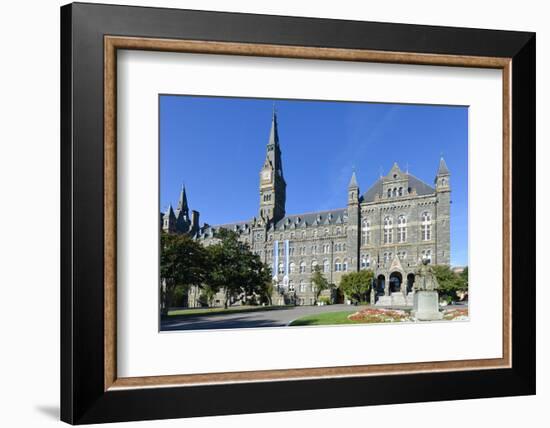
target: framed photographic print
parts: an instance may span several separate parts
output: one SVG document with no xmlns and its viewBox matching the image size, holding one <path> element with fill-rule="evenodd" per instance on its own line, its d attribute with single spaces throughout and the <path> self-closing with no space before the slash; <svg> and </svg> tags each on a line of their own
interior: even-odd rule
<svg viewBox="0 0 550 428">
<path fill-rule="evenodd" d="M 61 7 L 62 236 L 61 351 L 62 420 L 75 424 L 535 394 L 535 37 L 533 33 L 86 4 Z"/>
</svg>

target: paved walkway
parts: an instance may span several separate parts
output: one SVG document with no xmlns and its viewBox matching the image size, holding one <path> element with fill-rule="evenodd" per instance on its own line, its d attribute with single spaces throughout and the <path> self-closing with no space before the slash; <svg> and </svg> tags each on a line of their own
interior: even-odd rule
<svg viewBox="0 0 550 428">
<path fill-rule="evenodd" d="M 365 307 L 366 306 L 355 306 L 340 304 L 335 305 L 319 306 L 286 306 L 275 309 L 238 313 L 202 315 L 195 316 L 191 315 L 173 319 L 166 319 L 161 322 L 161 331 L 186 330 L 215 329 L 251 328 L 258 327 L 277 327 L 286 326 L 292 321 L 303 316 L 320 313 L 335 312 L 347 310 L 353 312 Z"/>
</svg>

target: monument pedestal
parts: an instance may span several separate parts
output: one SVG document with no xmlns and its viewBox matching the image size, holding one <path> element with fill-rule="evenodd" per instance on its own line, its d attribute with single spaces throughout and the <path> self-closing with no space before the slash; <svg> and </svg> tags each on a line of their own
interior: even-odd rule
<svg viewBox="0 0 550 428">
<path fill-rule="evenodd" d="M 443 319 L 443 314 L 439 310 L 439 297 L 437 291 L 433 291 L 419 290 L 414 293 L 414 302 L 412 314 L 413 317 L 420 321 L 439 320 Z"/>
<path fill-rule="evenodd" d="M 406 306 L 406 299 L 404 295 L 400 292 L 396 292 L 391 295 L 392 301 L 392 306 Z"/>
<path fill-rule="evenodd" d="M 392 298 L 393 297 L 384 295 L 385 296 L 379 296 L 377 301 L 376 304 L 378 306 L 391 306 L 392 304 Z"/>
</svg>

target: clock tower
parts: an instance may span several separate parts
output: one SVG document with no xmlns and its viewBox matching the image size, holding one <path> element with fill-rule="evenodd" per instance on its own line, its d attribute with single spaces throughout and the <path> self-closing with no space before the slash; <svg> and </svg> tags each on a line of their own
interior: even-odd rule
<svg viewBox="0 0 550 428">
<path fill-rule="evenodd" d="M 266 157 L 260 172 L 260 184 L 259 188 L 260 192 L 259 218 L 267 222 L 277 222 L 285 216 L 286 188 L 286 184 L 283 174 L 281 154 L 279 143 L 277 119 L 277 115 L 274 108 L 272 117 L 272 121 L 269 139 L 267 146 Z"/>
</svg>

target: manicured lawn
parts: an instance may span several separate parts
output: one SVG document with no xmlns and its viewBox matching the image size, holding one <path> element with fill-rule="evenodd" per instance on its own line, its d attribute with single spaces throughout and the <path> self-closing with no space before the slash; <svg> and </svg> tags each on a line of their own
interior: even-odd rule
<svg viewBox="0 0 550 428">
<path fill-rule="evenodd" d="M 220 315 L 232 313 L 252 312 L 259 311 L 267 311 L 272 310 L 285 309 L 285 306 L 236 306 L 234 307 L 230 307 L 226 309 L 222 307 L 208 308 L 198 308 L 170 310 L 168 313 L 168 317 L 196 316 L 207 315 Z"/>
<path fill-rule="evenodd" d="M 350 324 L 356 324 L 358 323 L 347 318 L 351 314 L 355 313 L 356 309 L 351 311 L 329 312 L 310 315 L 299 318 L 291 322 L 289 326 L 299 326 L 322 325 L 327 325 Z"/>
<path fill-rule="evenodd" d="M 388 323 L 413 321 L 408 311 L 402 310 L 380 309 L 369 308 L 358 309 L 351 311 L 346 311 L 322 313 L 305 316 L 297 319 L 290 323 L 290 326 L 330 325 L 351 324 Z"/>
</svg>

